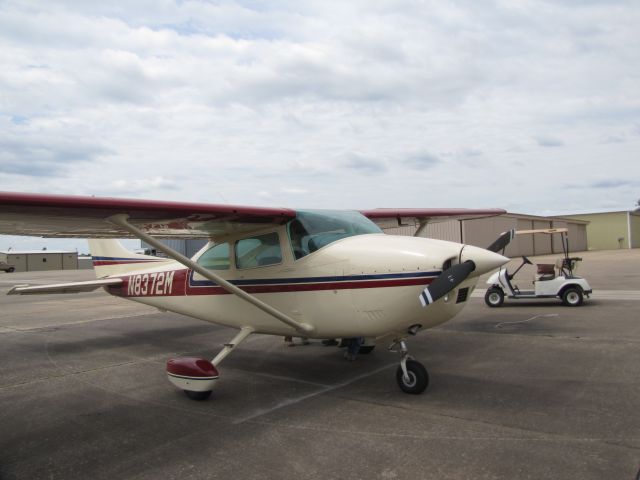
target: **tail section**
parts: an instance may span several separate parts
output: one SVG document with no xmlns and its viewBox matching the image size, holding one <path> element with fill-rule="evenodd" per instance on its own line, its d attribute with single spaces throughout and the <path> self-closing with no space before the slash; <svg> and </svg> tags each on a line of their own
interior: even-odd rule
<svg viewBox="0 0 640 480">
<path fill-rule="evenodd" d="M 120 274 L 149 267 L 157 266 L 161 262 L 167 262 L 167 260 L 153 256 L 138 254 L 132 252 L 123 247 L 121 243 L 117 240 L 111 239 L 88 239 L 89 246 L 91 253 L 96 277 L 100 278 L 116 274 Z"/>
</svg>

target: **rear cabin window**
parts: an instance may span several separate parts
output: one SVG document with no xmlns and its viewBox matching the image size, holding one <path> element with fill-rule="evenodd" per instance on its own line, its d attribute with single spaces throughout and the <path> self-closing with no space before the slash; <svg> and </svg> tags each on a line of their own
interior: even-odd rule
<svg viewBox="0 0 640 480">
<path fill-rule="evenodd" d="M 235 255 L 236 267 L 239 269 L 244 269 L 277 264 L 282 263 L 282 253 L 278 234 L 275 232 L 238 240 L 235 245 Z"/>
<path fill-rule="evenodd" d="M 212 270 L 228 270 L 230 267 L 230 248 L 229 244 L 225 242 L 226 243 L 217 244 L 210 248 L 198 258 L 197 263 L 207 269 Z"/>
<path fill-rule="evenodd" d="M 303 210 L 297 212 L 297 217 L 286 225 L 294 257 L 296 260 L 304 257 L 329 244 L 341 239 L 358 235 L 383 233 L 381 229 L 373 222 L 358 212 L 352 211 Z"/>
</svg>

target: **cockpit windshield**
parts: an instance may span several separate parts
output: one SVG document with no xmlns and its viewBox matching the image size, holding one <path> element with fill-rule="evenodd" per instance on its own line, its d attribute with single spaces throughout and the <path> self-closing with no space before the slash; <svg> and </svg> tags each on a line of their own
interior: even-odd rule
<svg viewBox="0 0 640 480">
<path fill-rule="evenodd" d="M 295 259 L 299 259 L 335 241 L 352 236 L 376 233 L 382 233 L 381 229 L 373 222 L 356 211 L 305 210 L 298 210 L 296 218 L 287 223 L 287 229 L 290 239 Z"/>
</svg>

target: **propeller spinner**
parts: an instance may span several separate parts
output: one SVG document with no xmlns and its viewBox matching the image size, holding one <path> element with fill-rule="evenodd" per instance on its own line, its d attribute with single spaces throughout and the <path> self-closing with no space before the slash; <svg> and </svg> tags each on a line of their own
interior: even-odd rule
<svg viewBox="0 0 640 480">
<path fill-rule="evenodd" d="M 427 306 L 441 298 L 453 290 L 465 280 L 474 272 L 477 277 L 507 263 L 509 259 L 497 253 L 482 248 L 466 245 L 462 248 L 460 255 L 461 262 L 446 269 L 428 286 L 427 286 L 419 296 L 420 301 L 423 307 Z"/>
</svg>

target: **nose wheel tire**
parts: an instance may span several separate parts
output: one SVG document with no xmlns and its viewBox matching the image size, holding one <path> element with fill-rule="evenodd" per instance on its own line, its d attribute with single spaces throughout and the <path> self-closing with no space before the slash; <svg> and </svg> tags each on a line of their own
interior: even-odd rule
<svg viewBox="0 0 640 480">
<path fill-rule="evenodd" d="M 498 288 L 494 287 L 489 289 L 488 289 L 485 295 L 485 302 L 488 306 L 493 308 L 498 307 L 502 305 L 504 301 L 504 292 Z"/>
<path fill-rule="evenodd" d="M 407 376 L 405 377 L 402 367 L 398 366 L 396 373 L 396 379 L 401 390 L 406 393 L 413 394 L 421 394 L 427 387 L 429 383 L 429 376 L 425 367 L 420 363 L 414 360 L 407 360 L 406 363 Z"/>
</svg>

